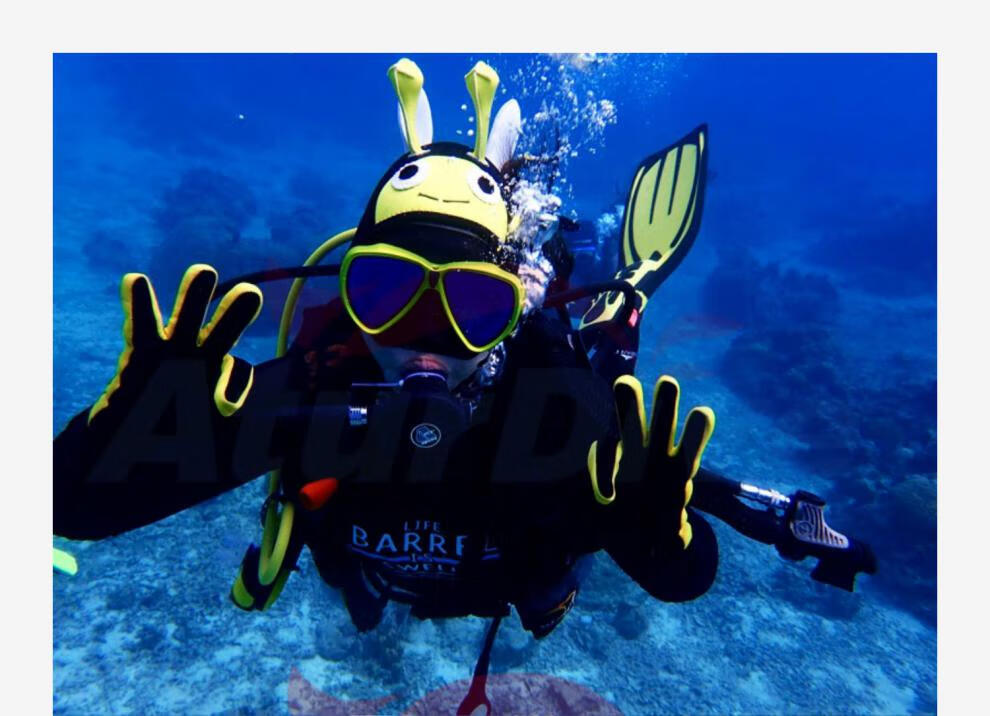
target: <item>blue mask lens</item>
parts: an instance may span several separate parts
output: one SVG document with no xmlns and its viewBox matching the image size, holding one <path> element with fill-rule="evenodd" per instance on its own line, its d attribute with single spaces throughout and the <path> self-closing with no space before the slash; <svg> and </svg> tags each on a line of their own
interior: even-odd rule
<svg viewBox="0 0 990 716">
<path fill-rule="evenodd" d="M 486 345 L 494 340 L 510 325 L 516 308 L 516 293 L 510 284 L 491 276 L 466 270 L 451 270 L 444 275 L 444 287 L 449 307 L 458 326 L 466 338 L 476 346 Z"/>
<path fill-rule="evenodd" d="M 408 261 L 384 256 L 358 256 L 352 260 L 347 270 L 345 290 L 351 307 L 357 317 L 370 329 L 378 329 L 396 316 L 410 302 L 424 280 L 424 269 Z"/>
</svg>

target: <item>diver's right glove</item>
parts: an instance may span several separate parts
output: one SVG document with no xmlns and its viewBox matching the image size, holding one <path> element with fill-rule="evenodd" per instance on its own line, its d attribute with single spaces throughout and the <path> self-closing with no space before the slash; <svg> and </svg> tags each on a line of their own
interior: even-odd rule
<svg viewBox="0 0 990 716">
<path fill-rule="evenodd" d="M 674 378 L 664 375 L 657 382 L 654 393 L 653 414 L 648 430 L 641 384 L 633 375 L 622 375 L 613 386 L 621 439 L 617 442 L 596 441 L 589 447 L 588 466 L 595 498 L 601 505 L 610 505 L 617 497 L 617 483 L 637 484 L 637 489 L 629 491 L 634 502 L 622 514 L 632 515 L 638 513 L 639 525 L 619 525 L 626 529 L 640 526 L 646 531 L 651 548 L 676 556 L 687 549 L 692 540 L 692 529 L 686 509 L 693 492 L 693 479 L 699 468 L 702 454 L 714 429 L 715 415 L 709 407 L 695 407 L 689 413 L 680 442 L 675 445 L 680 386 Z M 602 485 L 607 481 L 612 484 L 603 492 Z"/>
<path fill-rule="evenodd" d="M 217 272 L 206 264 L 196 264 L 186 270 L 180 285 L 168 325 L 163 325 L 160 308 L 150 281 L 144 274 L 129 273 L 122 279 L 121 294 L 125 315 L 124 331 L 125 346 L 118 362 L 118 372 L 89 412 L 88 425 L 97 430 L 102 424 L 119 422 L 132 409 L 155 374 L 168 361 L 185 361 L 189 364 L 201 364 L 205 367 L 207 384 L 212 390 L 213 402 L 222 417 L 230 416 L 240 408 L 249 393 L 253 379 L 253 366 L 228 354 L 243 332 L 258 316 L 262 303 L 262 294 L 255 285 L 239 283 L 224 296 L 209 323 L 203 327 L 203 322 L 217 284 Z"/>
<path fill-rule="evenodd" d="M 217 283 L 217 274 L 210 266 L 194 265 L 186 271 L 178 291 L 171 319 L 165 325 L 150 280 L 142 274 L 127 274 L 122 281 L 125 346 L 118 363 L 118 371 L 102 396 L 87 413 L 77 415 L 53 442 L 53 532 L 70 539 L 98 539 L 149 524 L 237 486 L 247 479 L 233 475 L 224 457 L 230 451 L 216 441 L 232 434 L 230 418 L 244 403 L 255 379 L 253 366 L 229 355 L 241 334 L 260 312 L 262 297 L 258 287 L 243 282 L 228 291 L 205 328 L 203 322 Z"/>
</svg>

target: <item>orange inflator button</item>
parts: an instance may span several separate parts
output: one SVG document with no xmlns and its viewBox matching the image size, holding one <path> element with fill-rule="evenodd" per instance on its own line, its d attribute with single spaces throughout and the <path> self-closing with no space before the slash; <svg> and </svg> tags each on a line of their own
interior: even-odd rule
<svg viewBox="0 0 990 716">
<path fill-rule="evenodd" d="M 325 505 L 337 490 L 339 482 L 336 478 L 326 478 L 307 484 L 301 488 L 298 494 L 300 503 L 306 510 L 313 511 L 320 509 Z"/>
</svg>

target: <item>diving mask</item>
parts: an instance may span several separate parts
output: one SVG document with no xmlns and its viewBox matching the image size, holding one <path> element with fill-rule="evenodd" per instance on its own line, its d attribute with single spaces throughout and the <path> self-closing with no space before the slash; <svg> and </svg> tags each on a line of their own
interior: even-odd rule
<svg viewBox="0 0 990 716">
<path fill-rule="evenodd" d="M 465 347 L 476 354 L 487 351 L 508 336 L 518 323 L 524 303 L 525 291 L 517 276 L 491 263 L 479 261 L 462 261 L 434 264 L 415 253 L 389 244 L 380 243 L 353 247 L 345 256 L 340 267 L 340 292 L 345 307 L 353 321 L 368 335 L 378 335 L 395 325 L 431 290 L 437 293 L 451 327 Z"/>
</svg>

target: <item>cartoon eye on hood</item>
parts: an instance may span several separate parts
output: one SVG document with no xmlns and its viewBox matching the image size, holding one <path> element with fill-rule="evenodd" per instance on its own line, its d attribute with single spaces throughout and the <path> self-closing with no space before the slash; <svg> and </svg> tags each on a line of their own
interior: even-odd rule
<svg viewBox="0 0 990 716">
<path fill-rule="evenodd" d="M 426 179 L 429 173 L 429 165 L 421 160 L 416 160 L 405 164 L 393 175 L 389 183 L 395 189 L 399 191 L 403 191 L 419 185 Z"/>
<path fill-rule="evenodd" d="M 479 169 L 476 168 L 468 171 L 466 177 L 468 186 L 476 196 L 484 202 L 490 204 L 495 204 L 502 200 L 500 189 L 489 175 Z"/>
<path fill-rule="evenodd" d="M 428 98 L 423 88 L 423 74 L 411 60 L 403 59 L 388 69 L 388 76 L 397 94 L 399 126 L 408 151 L 394 163 L 379 183 L 369 203 L 360 228 L 370 230 L 386 221 L 399 219 L 405 215 L 439 221 L 450 220 L 475 227 L 498 244 L 505 241 L 510 231 L 510 219 L 502 172 L 511 159 L 521 132 L 521 115 L 518 103 L 513 99 L 502 105 L 489 126 L 489 120 L 499 79 L 497 73 L 483 62 L 478 62 L 465 78 L 468 90 L 474 104 L 477 132 L 473 148 L 453 142 L 433 142 L 433 121 Z"/>
</svg>

